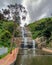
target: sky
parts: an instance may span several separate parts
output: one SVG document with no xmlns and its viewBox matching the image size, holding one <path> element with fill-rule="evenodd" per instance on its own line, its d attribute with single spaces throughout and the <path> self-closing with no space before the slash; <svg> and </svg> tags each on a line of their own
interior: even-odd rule
<svg viewBox="0 0 52 65">
<path fill-rule="evenodd" d="M 27 18 L 25 22 L 24 21 L 20 21 L 22 22 L 22 25 L 24 25 L 24 23 L 28 23 L 26 24 L 31 23 L 39 19 L 47 17 L 50 17 L 52 13 L 52 0 L 0 0 L 0 9 L 4 8 L 5 6 L 5 9 L 7 5 L 13 3 L 13 4 L 18 3 L 19 3 L 25 6 L 28 12 L 27 14 Z"/>
</svg>

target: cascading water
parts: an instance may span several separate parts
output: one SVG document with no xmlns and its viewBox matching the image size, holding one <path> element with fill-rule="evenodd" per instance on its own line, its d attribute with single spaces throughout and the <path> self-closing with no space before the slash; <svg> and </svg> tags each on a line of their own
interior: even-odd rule
<svg viewBox="0 0 52 65">
<path fill-rule="evenodd" d="M 27 44 L 27 38 L 23 35 L 25 34 L 24 27 L 22 27 L 22 37 L 24 44 L 23 42 L 24 46 L 24 48 Z M 27 54 L 27 52 L 28 51 L 24 50 L 24 54 Z"/>
<path fill-rule="evenodd" d="M 24 42 L 24 46 L 27 45 L 27 38 L 23 35 L 25 34 L 24 27 L 22 27 L 22 37 Z"/>
<path fill-rule="evenodd" d="M 29 47 L 25 48 L 27 47 L 24 48 L 23 48 L 22 52 L 23 50 L 23 54 L 21 60 L 20 65 L 26 65 L 26 61 L 29 60 L 27 59 L 32 57 L 35 56 L 35 42 L 36 41 L 32 40 L 33 47 L 32 50 L 30 49 L 27 48 Z M 25 47 L 26 46 L 27 46 L 29 41 L 28 39 L 28 35 L 27 37 L 24 35 L 27 35 L 25 27 L 23 27 L 21 28 L 22 34 L 22 38 L 24 42 L 23 42 Z M 30 41 L 31 41 L 31 40 L 30 39 Z"/>
<path fill-rule="evenodd" d="M 33 54 L 35 57 L 35 40 L 33 40 Z"/>
<path fill-rule="evenodd" d="M 24 40 L 24 32 L 23 28 L 21 28 L 22 33 L 22 37 Z"/>
<path fill-rule="evenodd" d="M 35 40 L 33 40 L 33 49 L 35 49 Z"/>
</svg>

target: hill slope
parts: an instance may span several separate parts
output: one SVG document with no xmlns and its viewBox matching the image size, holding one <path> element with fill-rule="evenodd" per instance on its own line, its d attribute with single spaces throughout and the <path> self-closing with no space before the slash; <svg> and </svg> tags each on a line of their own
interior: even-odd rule
<svg viewBox="0 0 52 65">
<path fill-rule="evenodd" d="M 32 31 L 32 35 L 33 39 L 34 39 L 39 36 L 42 36 L 44 32 L 44 31 L 49 30 L 51 33 L 52 31 L 52 18 L 44 18 L 42 19 L 37 21 L 28 25 L 28 28 L 29 26 L 31 33 Z"/>
<path fill-rule="evenodd" d="M 0 47 L 4 46 L 9 47 L 10 47 L 11 39 L 13 33 L 14 27 L 14 23 L 15 22 L 11 21 L 0 20 Z M 18 35 L 19 30 L 18 32 L 17 30 L 15 35 Z M 18 26 L 18 24 L 15 25 Z"/>
</svg>

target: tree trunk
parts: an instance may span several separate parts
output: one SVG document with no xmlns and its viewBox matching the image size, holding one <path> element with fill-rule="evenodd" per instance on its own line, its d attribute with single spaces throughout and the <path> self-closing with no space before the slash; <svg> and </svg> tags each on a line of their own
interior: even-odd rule
<svg viewBox="0 0 52 65">
<path fill-rule="evenodd" d="M 11 48 L 10 52 L 12 55 L 12 49 L 15 39 L 14 37 L 16 29 L 16 23 L 14 21 L 14 29 L 11 40 Z"/>
</svg>

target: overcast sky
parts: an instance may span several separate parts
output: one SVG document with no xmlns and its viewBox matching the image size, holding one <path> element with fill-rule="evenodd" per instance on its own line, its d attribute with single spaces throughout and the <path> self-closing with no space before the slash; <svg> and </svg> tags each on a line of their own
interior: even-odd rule
<svg viewBox="0 0 52 65">
<path fill-rule="evenodd" d="M 7 4 L 9 4 L 14 3 L 12 4 L 17 3 L 21 3 L 27 7 L 28 13 L 27 21 L 25 22 L 32 22 L 38 19 L 40 19 L 46 17 L 51 16 L 52 10 L 52 0 L 0 0 L 0 9 L 1 9 L 7 6 Z"/>
</svg>

